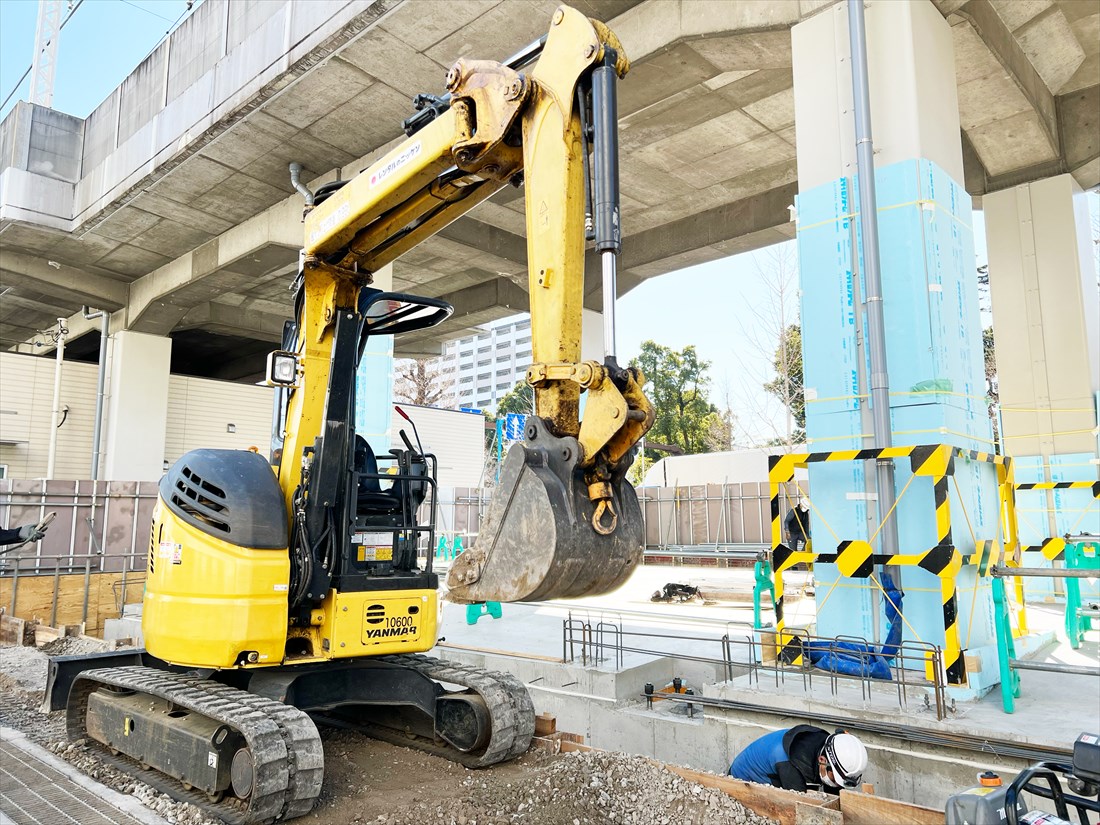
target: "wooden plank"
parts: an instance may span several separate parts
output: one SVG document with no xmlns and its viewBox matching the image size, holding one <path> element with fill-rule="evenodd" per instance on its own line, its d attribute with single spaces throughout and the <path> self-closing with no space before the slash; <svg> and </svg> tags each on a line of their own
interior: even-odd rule
<svg viewBox="0 0 1100 825">
<path fill-rule="evenodd" d="M 28 646 L 34 644 L 33 631 L 33 626 L 22 619 L 5 615 L 0 615 L 0 645 L 11 646 Z"/>
<path fill-rule="evenodd" d="M 672 765 L 662 766 L 686 779 L 704 786 L 720 790 L 736 800 L 754 812 L 778 821 L 781 825 L 840 825 L 843 821 L 841 812 L 834 810 L 827 804 L 830 800 L 818 799 L 790 791 Z"/>
<path fill-rule="evenodd" d="M 58 577 L 56 621 L 59 625 L 76 624 L 86 620 L 85 632 L 94 635 L 101 634 L 105 620 L 119 616 L 115 603 L 114 584 L 121 580 L 121 573 L 94 573 L 90 574 L 87 616 L 84 620 L 84 599 L 85 577 L 82 572 Z M 19 576 L 15 609 L 11 613 L 12 617 L 29 621 L 50 621 L 53 615 L 54 589 L 54 575 L 31 575 L 23 573 Z M 11 577 L 0 578 L 0 605 L 8 607 L 11 601 Z M 136 579 L 139 574 L 129 573 L 128 584 Z"/>
<path fill-rule="evenodd" d="M 934 809 L 852 791 L 841 790 L 840 802 L 844 825 L 945 825 L 945 813 Z"/>
<path fill-rule="evenodd" d="M 556 717 L 550 714 L 545 713 L 535 716 L 535 736 L 546 736 L 556 732 Z"/>
</svg>

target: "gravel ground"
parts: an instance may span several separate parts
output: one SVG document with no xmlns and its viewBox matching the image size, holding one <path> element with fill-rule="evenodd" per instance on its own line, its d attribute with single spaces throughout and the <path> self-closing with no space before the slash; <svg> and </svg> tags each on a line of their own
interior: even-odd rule
<svg viewBox="0 0 1100 825">
<path fill-rule="evenodd" d="M 618 825 L 669 825 L 688 822 L 692 825 L 764 825 L 773 821 L 750 812 L 726 794 L 683 779 L 642 758 L 612 752 L 570 752 L 534 769 L 534 775 L 520 782 L 499 782 L 486 772 L 472 773 L 460 783 L 464 796 L 457 800 L 436 800 L 418 803 L 414 808 L 391 816 L 378 816 L 378 824 L 399 825 L 411 821 L 474 825 L 478 823 L 528 823 L 532 825 L 587 825 L 591 823 L 614 823 Z"/>
<path fill-rule="evenodd" d="M 425 822 L 441 825 L 579 825 L 767 825 L 773 821 L 757 815 L 719 791 L 684 780 L 645 759 L 611 752 L 574 752 L 555 756 L 536 751 L 488 770 L 471 771 L 458 764 L 417 751 L 371 740 L 349 731 L 321 729 L 326 765 L 324 785 L 315 810 L 299 821 L 304 825 L 406 825 Z M 47 669 L 47 655 L 33 648 L 0 648 L 0 724 L 18 729 L 91 777 L 118 791 L 132 796 L 171 822 L 181 825 L 219 825 L 195 806 L 177 802 L 100 761 L 86 747 L 66 741 L 63 712 L 45 715 L 39 712 Z M 74 639 L 58 639 L 54 652 L 73 652 Z"/>
</svg>

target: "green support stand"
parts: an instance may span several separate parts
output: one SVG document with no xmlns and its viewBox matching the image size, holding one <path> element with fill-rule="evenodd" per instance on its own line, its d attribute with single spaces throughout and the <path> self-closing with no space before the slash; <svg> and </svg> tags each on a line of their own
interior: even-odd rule
<svg viewBox="0 0 1100 825">
<path fill-rule="evenodd" d="M 502 617 L 502 606 L 500 602 L 489 602 L 470 604 L 466 605 L 466 623 L 469 625 L 475 625 L 481 616 L 489 615 L 494 619 L 498 619 Z"/>
<path fill-rule="evenodd" d="M 1082 615 L 1082 602 L 1079 579 L 1069 578 L 1064 580 L 1066 596 L 1065 629 L 1072 648 L 1077 650 L 1084 639 L 1084 634 L 1093 629 L 1092 618 Z M 1100 555 L 1095 543 L 1070 543 L 1066 545 L 1063 557 L 1066 569 L 1100 569 Z"/>
<path fill-rule="evenodd" d="M 761 611 L 761 597 L 764 590 L 770 591 L 773 610 L 775 606 L 775 589 L 770 562 L 765 558 L 761 558 L 754 564 L 754 576 L 755 580 L 753 592 L 754 628 L 758 630 L 763 627 Z"/>
<path fill-rule="evenodd" d="M 1003 579 L 995 576 L 992 580 L 992 592 L 994 604 L 994 618 L 999 662 L 1000 682 L 1004 711 L 1010 714 L 1014 712 L 1014 699 L 1020 697 L 1020 683 L 1019 676 L 1010 666 L 1009 662 L 1016 657 L 1011 627 L 1009 608 Z"/>
</svg>

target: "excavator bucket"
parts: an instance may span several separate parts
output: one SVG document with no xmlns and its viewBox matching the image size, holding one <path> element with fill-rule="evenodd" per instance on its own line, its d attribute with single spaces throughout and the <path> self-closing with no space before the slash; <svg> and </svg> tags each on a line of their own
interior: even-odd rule
<svg viewBox="0 0 1100 825">
<path fill-rule="evenodd" d="M 539 418 L 528 418 L 526 441 L 512 445 L 503 464 L 500 479 L 473 547 L 456 558 L 448 574 L 449 600 L 460 603 L 534 601 L 602 594 L 621 586 L 643 558 L 644 528 L 636 492 L 626 479 L 612 481 L 612 505 L 617 517 L 615 528 L 605 535 L 592 525 L 597 505 L 589 499 L 580 460 L 580 443 L 574 438 L 553 436 Z"/>
</svg>

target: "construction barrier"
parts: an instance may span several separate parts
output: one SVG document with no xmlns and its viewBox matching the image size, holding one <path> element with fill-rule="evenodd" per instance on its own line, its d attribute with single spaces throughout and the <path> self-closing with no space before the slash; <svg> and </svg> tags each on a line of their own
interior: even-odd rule
<svg viewBox="0 0 1100 825">
<path fill-rule="evenodd" d="M 889 598 L 874 575 L 875 566 L 917 566 L 937 576 L 940 582 L 943 622 L 943 658 L 948 684 L 961 685 L 967 682 L 965 660 L 958 627 L 957 575 L 964 565 L 976 566 L 979 575 L 986 576 L 991 567 L 1005 560 L 1012 564 L 1019 564 L 1014 488 L 1011 458 L 990 453 L 966 450 L 943 444 L 779 455 L 770 457 L 772 566 L 775 573 L 776 634 L 781 656 L 785 655 L 793 664 L 802 665 L 795 636 L 787 631 L 783 608 L 783 572 L 799 563 L 834 562 L 842 576 L 854 579 L 869 579 Z M 813 549 L 812 543 L 805 551 L 793 551 L 783 543 L 783 516 L 780 499 L 782 486 L 793 481 L 795 470 L 816 462 L 867 461 L 883 458 L 909 459 L 914 476 L 930 478 L 933 482 L 934 512 L 929 514 L 936 526 L 937 544 L 920 552 L 891 555 L 876 553 L 870 541 L 858 539 L 838 541 L 834 550 Z M 956 457 L 990 464 L 996 471 L 1004 539 L 975 538 L 975 551 L 964 558 L 953 542 L 949 485 Z"/>
</svg>

